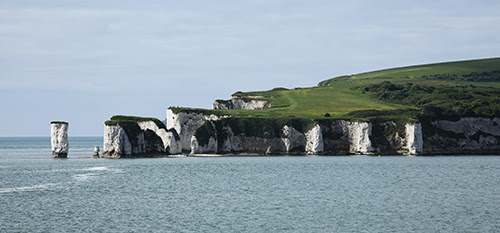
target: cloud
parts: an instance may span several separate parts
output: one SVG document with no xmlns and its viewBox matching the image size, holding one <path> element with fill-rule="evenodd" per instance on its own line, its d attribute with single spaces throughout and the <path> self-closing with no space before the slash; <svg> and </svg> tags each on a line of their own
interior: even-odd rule
<svg viewBox="0 0 500 233">
<path fill-rule="evenodd" d="M 12 99 L 16 92 L 25 93 L 25 101 L 2 102 L 2 108 L 34 103 L 41 106 L 52 98 L 48 93 L 66 90 L 68 99 L 77 99 L 73 103 L 92 106 L 99 112 L 105 112 L 105 119 L 80 111 L 75 107 L 70 114 L 88 116 L 89 121 L 106 120 L 111 111 L 119 113 L 149 114 L 155 111 L 160 119 L 169 105 L 199 107 L 209 107 L 214 99 L 227 97 L 235 91 L 264 90 L 279 86 L 290 87 L 317 85 L 319 81 L 335 76 L 398 66 L 444 61 L 499 56 L 498 30 L 494 30 L 500 21 L 497 10 L 500 6 L 496 1 L 457 2 L 453 1 L 267 1 L 142 1 L 78 1 L 56 0 L 26 1 L 20 0 L 0 3 L 0 90 L 12 93 L 4 97 Z M 21 115 L 30 115 L 29 109 L 17 108 L 11 119 L 4 115 L 0 121 L 9 121 Z M 85 96 L 93 96 L 86 104 Z"/>
</svg>

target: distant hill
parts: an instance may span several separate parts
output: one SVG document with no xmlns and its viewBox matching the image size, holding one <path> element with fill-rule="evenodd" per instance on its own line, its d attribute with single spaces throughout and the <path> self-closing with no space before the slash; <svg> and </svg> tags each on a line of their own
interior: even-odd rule
<svg viewBox="0 0 500 233">
<path fill-rule="evenodd" d="M 320 82 L 317 87 L 292 89 L 278 88 L 269 91 L 249 92 L 236 92 L 231 97 L 244 99 L 250 96 L 255 100 L 267 101 L 267 108 L 259 110 L 243 110 L 239 109 L 221 110 L 198 110 L 207 111 L 219 115 L 231 115 L 237 117 L 280 117 L 307 118 L 316 120 L 327 119 L 357 119 L 372 120 L 376 118 L 409 120 L 421 117 L 444 118 L 468 116 L 500 117 L 500 58 L 484 59 L 431 64 L 388 69 L 333 78 Z M 173 109 L 179 111 L 188 109 L 181 108 Z"/>
<path fill-rule="evenodd" d="M 500 58 L 493 58 L 489 59 L 471 60 L 430 64 L 387 69 L 357 74 L 350 76 L 343 76 L 330 79 L 320 82 L 317 86 L 333 86 L 347 82 L 353 84 L 374 83 L 384 81 L 389 81 L 395 83 L 408 82 L 410 81 L 422 84 L 441 84 L 440 80 L 445 82 L 454 81 L 489 82 L 494 82 L 494 86 L 498 87 L 500 79 Z M 476 84 L 477 85 L 490 87 L 491 83 Z M 460 83 L 463 84 L 472 84 L 470 83 Z"/>
</svg>

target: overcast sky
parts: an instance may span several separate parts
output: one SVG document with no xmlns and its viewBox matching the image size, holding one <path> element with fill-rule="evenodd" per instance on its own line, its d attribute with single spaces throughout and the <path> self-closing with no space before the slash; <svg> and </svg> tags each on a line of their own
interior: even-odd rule
<svg viewBox="0 0 500 233">
<path fill-rule="evenodd" d="M 50 122 L 54 120 L 69 121 L 69 136 L 103 136 L 104 121 L 117 114 L 157 117 L 163 120 L 168 106 L 210 108 L 214 99 L 226 99 L 236 91 L 268 90 L 277 87 L 293 88 L 314 86 L 321 81 L 332 77 L 400 66 L 500 56 L 500 0 L 452 1 L 427 0 L 415 1 L 345 1 L 319 0 L 297 1 L 290 0 L 210 1 L 195 0 L 173 1 L 162 0 L 154 1 L 53 0 L 13 1 L 0 0 L 0 136 L 50 136 Z"/>
</svg>

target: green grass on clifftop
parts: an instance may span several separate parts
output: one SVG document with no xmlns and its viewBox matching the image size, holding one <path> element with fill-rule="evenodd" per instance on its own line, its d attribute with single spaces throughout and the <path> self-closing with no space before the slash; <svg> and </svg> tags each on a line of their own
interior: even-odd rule
<svg viewBox="0 0 500 233">
<path fill-rule="evenodd" d="M 114 115 L 116 116 L 111 117 L 111 119 L 105 122 L 105 125 L 111 126 L 112 125 L 118 125 L 130 122 L 134 122 L 153 121 L 159 128 L 163 128 L 166 129 L 166 127 L 163 122 L 156 118 L 148 117 L 128 116 L 118 115 Z"/>
<path fill-rule="evenodd" d="M 369 72 L 348 76 L 342 76 L 326 80 L 319 83 L 318 86 L 332 86 L 355 85 L 370 84 L 379 83 L 383 81 L 389 81 L 395 83 L 403 83 L 410 82 L 429 85 L 444 84 L 454 84 L 467 85 L 474 84 L 480 86 L 494 86 L 500 89 L 500 58 L 485 59 L 450 62 L 422 65 L 403 67 Z"/>
<path fill-rule="evenodd" d="M 62 121 L 52 121 L 51 124 L 70 124 L 68 122 Z"/>
<path fill-rule="evenodd" d="M 234 117 L 269 118 L 304 118 L 316 120 L 329 119 L 340 119 L 365 120 L 371 117 L 390 119 L 413 121 L 421 114 L 436 114 L 435 110 L 452 112 L 456 115 L 470 115 L 498 117 L 498 112 L 495 106 L 499 106 L 497 95 L 500 87 L 500 58 L 441 63 L 389 69 L 348 76 L 342 76 L 320 82 L 317 87 L 288 89 L 282 88 L 277 88 L 268 91 L 246 92 L 237 92 L 232 95 L 245 99 L 249 96 L 253 99 L 266 100 L 272 107 L 261 110 L 216 110 L 177 108 L 171 108 L 175 111 L 198 111 L 203 114 L 230 115 Z M 373 86 L 384 82 L 396 85 L 395 89 L 377 89 Z M 489 100 L 491 107 L 484 106 Z M 427 87 L 432 87 L 430 91 L 425 91 Z"/>
</svg>

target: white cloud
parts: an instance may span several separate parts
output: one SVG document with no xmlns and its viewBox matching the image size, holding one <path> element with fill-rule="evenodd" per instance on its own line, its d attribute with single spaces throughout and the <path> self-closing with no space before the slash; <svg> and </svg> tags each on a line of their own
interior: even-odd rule
<svg viewBox="0 0 500 233">
<path fill-rule="evenodd" d="M 0 89 L 12 91 L 22 91 L 35 102 L 48 101 L 43 91 L 71 90 L 74 95 L 92 95 L 89 105 L 101 109 L 112 104 L 117 113 L 136 112 L 125 107 L 141 105 L 140 110 L 153 109 L 161 114 L 168 105 L 200 107 L 209 107 L 213 98 L 226 98 L 235 91 L 261 90 L 281 86 L 290 87 L 311 86 L 328 77 L 390 67 L 440 61 L 499 56 L 500 47 L 497 42 L 500 19 L 497 10 L 500 6 L 496 1 L 457 2 L 453 1 L 263 1 L 142 1 L 76 1 L 56 0 L 26 1 L 21 0 L 0 3 Z M 112 103 L 117 99 L 131 102 L 127 105 Z M 17 103 L 1 102 L 4 109 Z M 18 109 L 16 114 L 25 114 L 30 110 Z M 73 114 L 90 114 L 76 109 Z M 1 121 L 13 120 L 4 115 Z M 93 121 L 106 120 L 93 118 Z"/>
</svg>

